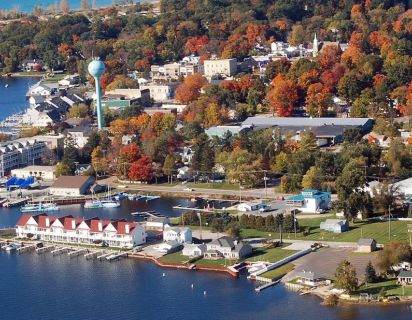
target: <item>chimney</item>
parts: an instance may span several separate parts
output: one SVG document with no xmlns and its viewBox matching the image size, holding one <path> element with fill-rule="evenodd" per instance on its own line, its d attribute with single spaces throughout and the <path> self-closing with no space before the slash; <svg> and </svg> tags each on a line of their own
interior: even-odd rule
<svg viewBox="0 0 412 320">
<path fill-rule="evenodd" d="M 102 227 L 102 223 L 100 220 L 98 223 L 98 231 L 101 232 L 103 228 Z"/>
<path fill-rule="evenodd" d="M 45 221 L 46 227 L 49 227 L 50 226 L 50 222 L 49 217 L 46 217 Z"/>
<path fill-rule="evenodd" d="M 129 224 L 126 224 L 125 227 L 125 233 L 128 234 L 130 233 L 130 228 Z"/>
<path fill-rule="evenodd" d="M 71 225 L 72 223 L 72 229 L 75 229 L 76 225 L 75 226 L 75 221 L 73 218 Z"/>
</svg>

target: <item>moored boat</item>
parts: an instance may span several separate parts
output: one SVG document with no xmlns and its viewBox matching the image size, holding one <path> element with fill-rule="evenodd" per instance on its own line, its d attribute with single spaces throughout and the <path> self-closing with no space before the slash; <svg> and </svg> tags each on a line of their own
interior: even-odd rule
<svg viewBox="0 0 412 320">
<path fill-rule="evenodd" d="M 57 211 L 60 209 L 59 208 L 56 204 L 52 203 L 47 203 L 45 204 L 41 203 L 37 203 L 39 204 L 28 204 L 22 207 L 21 207 L 20 211 L 23 213 L 36 212 L 46 212 Z"/>
</svg>

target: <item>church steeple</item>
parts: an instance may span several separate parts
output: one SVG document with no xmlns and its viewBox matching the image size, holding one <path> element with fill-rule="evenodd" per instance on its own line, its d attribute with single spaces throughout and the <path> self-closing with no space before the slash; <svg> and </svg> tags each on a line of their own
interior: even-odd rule
<svg viewBox="0 0 412 320">
<path fill-rule="evenodd" d="M 313 43 L 313 57 L 317 57 L 318 53 L 318 42 L 316 33 L 315 32 Z"/>
</svg>

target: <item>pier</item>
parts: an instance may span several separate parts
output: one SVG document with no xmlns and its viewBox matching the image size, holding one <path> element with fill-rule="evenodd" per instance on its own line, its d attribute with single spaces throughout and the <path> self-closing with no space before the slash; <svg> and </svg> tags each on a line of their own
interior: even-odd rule
<svg viewBox="0 0 412 320">
<path fill-rule="evenodd" d="M 50 246 L 39 247 L 41 248 L 36 248 L 36 253 L 40 254 L 43 253 L 47 252 L 51 252 L 55 247 L 54 245 L 48 245 Z"/>
<path fill-rule="evenodd" d="M 23 246 L 19 248 L 16 249 L 17 253 L 23 253 L 33 251 L 37 248 L 37 244 L 30 244 L 32 245 Z"/>
<path fill-rule="evenodd" d="M 125 252 L 119 252 L 117 253 L 113 253 L 106 257 L 106 260 L 109 261 L 113 261 L 118 259 L 122 257 L 127 257 L 127 253 Z"/>
<path fill-rule="evenodd" d="M 209 209 L 205 208 L 203 209 L 201 208 L 185 207 L 178 205 L 179 206 L 174 206 L 171 208 L 178 210 L 194 211 L 199 212 L 203 212 L 212 213 L 218 210 L 223 210 L 221 209 Z"/>
<path fill-rule="evenodd" d="M 70 258 L 77 257 L 80 255 L 84 254 L 88 252 L 88 249 L 81 249 L 73 251 L 72 251 L 68 253 L 68 255 Z"/>
<path fill-rule="evenodd" d="M 28 199 L 16 199 L 18 200 L 4 202 L 3 205 L 5 207 L 9 208 L 23 205 L 23 204 L 27 203 Z"/>
<path fill-rule="evenodd" d="M 102 260 L 106 259 L 106 257 L 107 257 L 113 254 L 114 253 L 105 253 L 99 256 L 97 256 L 97 259 L 101 261 Z"/>
<path fill-rule="evenodd" d="M 257 292 L 263 291 L 263 290 L 275 285 L 279 283 L 280 281 L 281 280 L 277 280 L 275 281 L 270 281 L 270 282 L 256 288 L 255 289 L 256 293 Z"/>
<path fill-rule="evenodd" d="M 71 250 L 70 248 L 66 247 L 56 247 L 55 249 L 51 251 L 51 254 L 54 256 L 66 253 Z"/>
<path fill-rule="evenodd" d="M 87 260 L 93 259 L 97 258 L 98 255 L 103 253 L 105 252 L 99 251 L 91 251 L 93 252 L 89 252 L 84 255 L 84 258 Z"/>
</svg>

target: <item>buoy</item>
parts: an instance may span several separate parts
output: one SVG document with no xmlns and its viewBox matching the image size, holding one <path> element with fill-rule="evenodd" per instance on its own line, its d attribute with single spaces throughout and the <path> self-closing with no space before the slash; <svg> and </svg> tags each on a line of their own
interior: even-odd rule
<svg viewBox="0 0 412 320">
<path fill-rule="evenodd" d="M 204 296 L 206 296 L 206 289 L 204 292 Z"/>
<path fill-rule="evenodd" d="M 165 273 L 163 273 L 162 276 L 165 277 Z"/>
<path fill-rule="evenodd" d="M 194 288 L 194 284 L 191 284 L 191 288 L 193 289 Z"/>
</svg>

